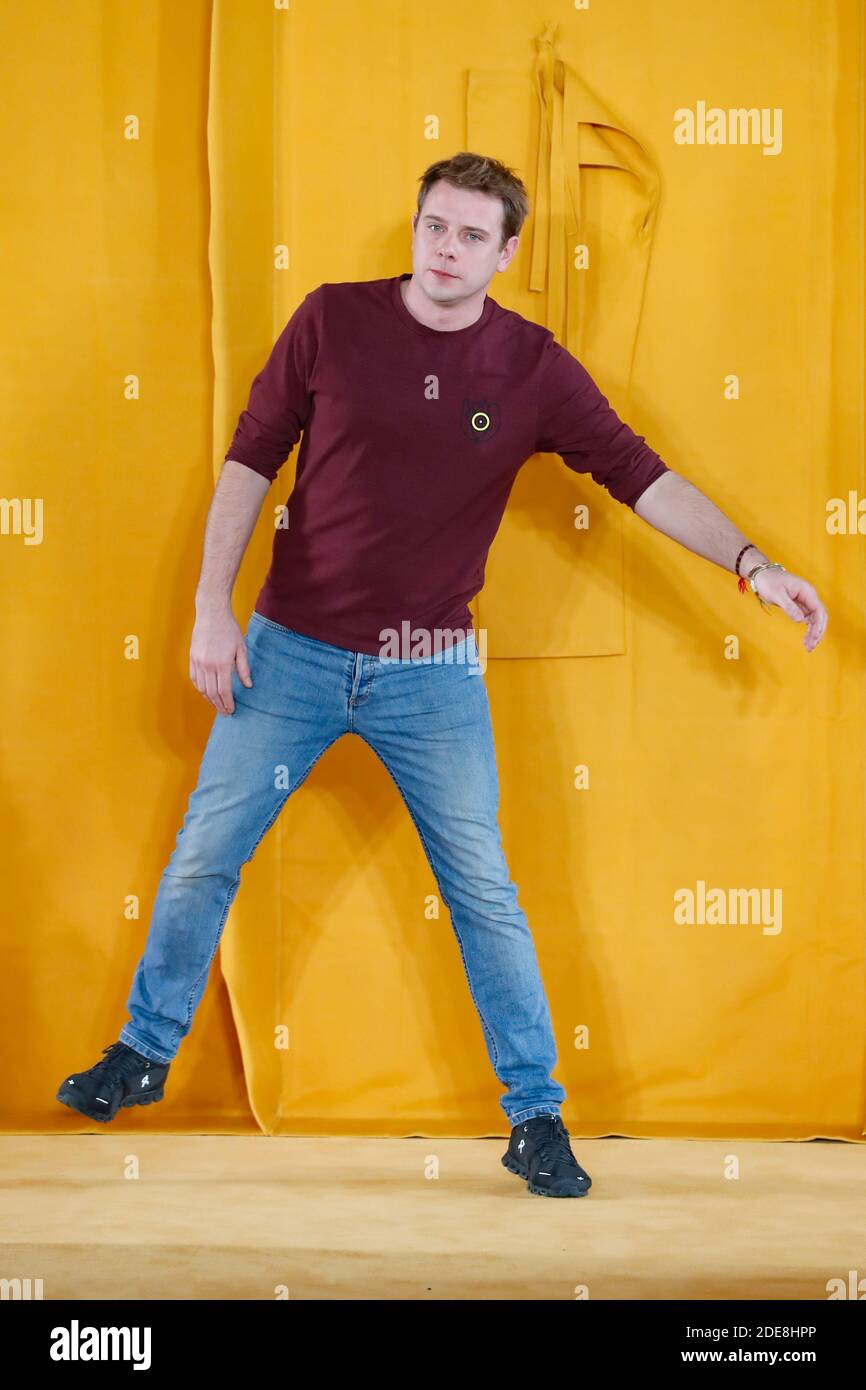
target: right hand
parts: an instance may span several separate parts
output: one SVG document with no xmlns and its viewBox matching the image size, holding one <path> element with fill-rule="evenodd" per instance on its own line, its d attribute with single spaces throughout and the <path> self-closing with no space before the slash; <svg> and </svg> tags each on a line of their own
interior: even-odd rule
<svg viewBox="0 0 866 1390">
<path fill-rule="evenodd" d="M 243 634 L 230 608 L 215 610 L 205 610 L 197 614 L 192 636 L 190 652 L 190 678 L 199 692 L 212 703 L 217 712 L 226 715 L 233 714 L 235 707 L 232 691 L 232 672 L 236 663 L 239 678 L 249 688 L 252 684 L 246 646 Z"/>
</svg>

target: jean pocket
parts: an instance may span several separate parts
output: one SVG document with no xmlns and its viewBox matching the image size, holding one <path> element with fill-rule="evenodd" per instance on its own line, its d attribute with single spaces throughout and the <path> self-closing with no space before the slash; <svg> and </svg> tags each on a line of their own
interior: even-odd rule
<svg viewBox="0 0 866 1390">
<path fill-rule="evenodd" d="M 253 610 L 250 616 L 250 625 L 254 622 L 265 626 L 285 635 L 294 636 L 299 636 L 295 631 L 268 618 Z"/>
</svg>

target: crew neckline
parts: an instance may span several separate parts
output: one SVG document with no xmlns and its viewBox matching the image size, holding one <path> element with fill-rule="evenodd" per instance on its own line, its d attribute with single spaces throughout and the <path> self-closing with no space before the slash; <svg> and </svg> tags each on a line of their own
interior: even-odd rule
<svg viewBox="0 0 866 1390">
<path fill-rule="evenodd" d="M 489 321 L 495 309 L 495 302 L 488 294 L 485 298 L 482 313 L 475 322 L 459 329 L 437 329 L 422 323 L 410 312 L 403 299 L 400 285 L 411 278 L 412 272 L 405 272 L 392 278 L 391 283 L 391 299 L 398 316 L 406 326 L 423 336 L 446 340 L 454 339 L 463 340 L 479 332 Z"/>
</svg>

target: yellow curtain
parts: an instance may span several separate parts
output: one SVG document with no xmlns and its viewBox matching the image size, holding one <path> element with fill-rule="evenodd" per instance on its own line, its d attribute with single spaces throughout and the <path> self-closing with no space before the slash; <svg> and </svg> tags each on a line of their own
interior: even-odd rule
<svg viewBox="0 0 866 1390">
<path fill-rule="evenodd" d="M 629 423 L 771 554 L 816 584 L 832 613 L 827 638 L 808 656 L 793 624 L 738 595 L 733 578 L 655 532 L 551 455 L 531 460 L 520 474 L 475 613 L 492 634 L 487 679 L 498 746 L 504 847 L 535 937 L 557 1034 L 567 1122 L 576 1134 L 861 1138 L 864 1128 L 864 778 L 863 561 L 859 535 L 828 530 L 827 501 L 863 493 L 862 10 L 855 0 L 732 0 L 723 22 L 683 0 L 656 7 L 633 0 L 552 15 L 541 2 L 442 3 L 434 19 L 405 0 L 192 3 L 178 7 L 64 6 L 47 26 L 26 8 L 8 7 L 7 180 L 18 192 L 7 213 L 5 498 L 43 498 L 44 534 L 38 545 L 4 533 L 6 953 L 2 1003 L 14 1073 L 7 1080 L 6 1128 L 66 1132 L 84 1127 L 52 1100 L 64 1070 L 88 1065 L 116 1035 L 156 894 L 214 714 L 188 682 L 188 647 L 205 509 L 248 385 L 295 304 L 321 281 L 372 278 L 410 269 L 409 223 L 419 174 L 433 160 L 476 143 L 518 165 L 535 207 L 514 264 L 490 286 L 494 299 L 558 329 Z M 347 736 L 318 763 L 245 868 L 204 1000 L 172 1073 L 172 1101 L 148 1115 L 149 1126 L 200 1132 L 501 1135 L 505 1121 L 449 919 L 398 792 L 368 746 Z M 698 105 L 781 109 L 783 149 L 675 142 L 673 112 Z M 245 622 L 269 561 L 274 512 L 292 488 L 293 458 L 272 487 L 237 586 L 235 612 Z M 711 890 L 757 895 L 758 916 L 724 925 L 699 909 Z M 677 902 L 692 891 L 700 920 L 678 921 Z M 590 246 L 590 271 L 572 267 L 574 241 Z M 591 507 L 590 532 L 573 530 L 576 503 Z"/>
<path fill-rule="evenodd" d="M 90 1066 L 119 1034 L 132 973 L 142 951 L 158 878 L 172 850 L 213 714 L 189 681 L 189 643 L 205 513 L 213 489 L 211 295 L 207 250 L 209 207 L 206 131 L 211 13 L 209 0 L 132 7 L 76 0 L 49 8 L 3 4 L 3 157 L 7 196 L 3 213 L 3 497 L 41 504 L 41 538 L 29 545 L 11 530 L 0 535 L 3 652 L 3 958 L 0 1005 L 6 1059 L 1 1123 L 10 1131 L 72 1133 L 94 1128 L 55 1101 L 56 1088 L 69 1072 Z M 148 1129 L 255 1133 L 227 988 L 215 970 L 191 1036 L 172 1071 L 173 1101 L 151 1107 Z"/>
</svg>

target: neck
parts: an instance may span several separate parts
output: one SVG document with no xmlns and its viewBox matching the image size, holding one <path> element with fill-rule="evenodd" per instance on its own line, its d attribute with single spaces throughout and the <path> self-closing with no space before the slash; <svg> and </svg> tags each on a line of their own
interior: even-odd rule
<svg viewBox="0 0 866 1390">
<path fill-rule="evenodd" d="M 478 321 L 483 312 L 486 299 L 486 286 L 461 300 L 445 303 L 437 303 L 416 283 L 414 273 L 408 280 L 399 282 L 404 303 L 411 314 L 424 325 L 440 331 L 453 331 L 467 327 Z"/>
</svg>

